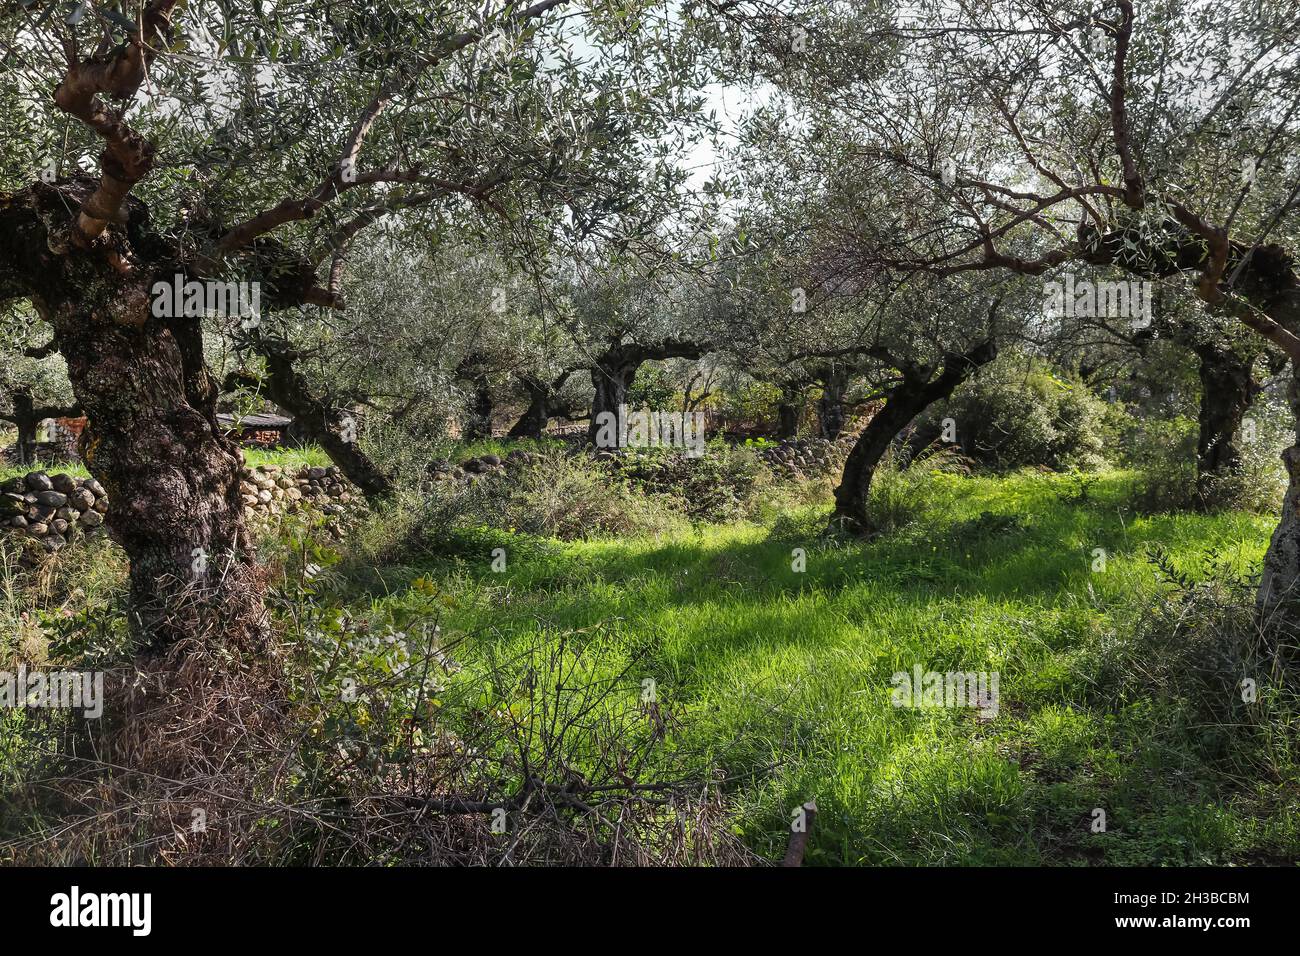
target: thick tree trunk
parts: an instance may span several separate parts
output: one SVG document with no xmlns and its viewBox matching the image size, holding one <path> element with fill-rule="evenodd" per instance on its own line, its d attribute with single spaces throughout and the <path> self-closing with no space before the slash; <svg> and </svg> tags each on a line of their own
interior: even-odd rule
<svg viewBox="0 0 1300 956">
<path fill-rule="evenodd" d="M 476 384 L 466 420 L 463 436 L 466 441 L 474 441 L 490 439 L 493 433 L 494 404 L 489 390 L 485 384 Z"/>
<path fill-rule="evenodd" d="M 1237 437 L 1244 417 L 1261 388 L 1252 375 L 1253 357 L 1246 359 L 1229 350 L 1207 344 L 1194 347 L 1199 360 L 1198 370 L 1201 386 L 1197 456 L 1197 498 L 1203 507 L 1215 501 L 1215 492 L 1224 480 L 1239 472 L 1243 458 Z"/>
<path fill-rule="evenodd" d="M 242 517 L 239 449 L 221 435 L 215 420 L 217 388 L 204 362 L 201 320 L 153 316 L 154 284 L 187 270 L 174 260 L 175 246 L 149 231 L 144 204 L 128 199 L 115 214 L 112 229 L 91 243 L 68 218 L 94 184 L 80 178 L 56 185 L 37 184 L 21 193 L 0 195 L 0 299 L 14 294 L 29 300 L 54 330 L 54 345 L 65 358 L 73 393 L 90 423 L 81 436 L 82 457 L 91 473 L 105 487 L 110 501 L 104 524 L 130 558 L 130 626 L 142 645 L 159 651 L 185 638 L 211 639 L 233 648 L 264 649 L 267 631 L 261 579 Z M 17 287 L 6 287 L 5 275 L 18 276 Z"/>
<path fill-rule="evenodd" d="M 1300 372 L 1293 363 L 1288 392 L 1289 403 L 1297 425 L 1297 442 L 1283 451 L 1282 458 L 1288 474 L 1288 485 L 1279 519 L 1264 558 L 1257 603 L 1266 620 L 1282 605 L 1295 606 L 1300 600 Z M 1283 617 L 1294 618 L 1294 613 Z"/>
<path fill-rule="evenodd" d="M 32 397 L 29 393 L 20 391 L 13 394 L 13 419 L 17 429 L 17 442 L 16 447 L 19 465 L 31 465 L 35 459 L 35 447 L 39 422 Z"/>
<path fill-rule="evenodd" d="M 462 438 L 470 442 L 492 438 L 494 406 L 488 369 L 490 364 L 482 353 L 474 351 L 461 360 L 454 372 L 454 379 L 469 386 L 470 396 L 462 431 Z"/>
<path fill-rule="evenodd" d="M 594 446 L 608 415 L 617 416 L 620 407 L 626 403 L 628 392 L 641 365 L 647 361 L 680 358 L 697 359 L 711 348 L 707 343 L 668 339 L 653 344 L 625 343 L 613 343 L 599 356 L 590 370 L 594 391 L 588 437 L 588 442 Z"/>
<path fill-rule="evenodd" d="M 594 389 L 591 417 L 588 433 L 588 442 L 594 446 L 597 442 L 597 436 L 608 420 L 616 422 L 620 407 L 626 403 L 628 392 L 634 382 L 640 363 L 631 363 L 615 364 L 602 368 L 592 368 L 591 373 Z M 606 416 L 615 416 L 611 420 Z"/>
<path fill-rule="evenodd" d="M 529 405 L 507 434 L 507 438 L 541 438 L 551 418 L 550 404 L 551 391 L 544 383 L 529 379 L 525 379 L 523 385 L 529 397 Z"/>
<path fill-rule="evenodd" d="M 534 396 L 530 401 L 529 405 L 517 421 L 507 433 L 507 438 L 517 439 L 528 438 L 541 438 L 550 420 L 549 402 L 545 396 Z"/>
<path fill-rule="evenodd" d="M 149 317 L 140 325 L 123 324 L 72 309 L 59 309 L 55 325 L 57 345 L 66 359 L 72 388 L 90 422 L 81 440 L 84 463 L 108 492 L 107 528 L 130 558 L 130 618 L 133 628 L 152 649 L 162 649 L 186 637 L 214 638 L 248 647 L 259 645 L 267 629 L 260 582 L 243 518 L 240 491 L 241 457 L 237 446 L 223 437 L 214 418 L 218 390 L 203 364 L 201 332 L 197 320 L 165 320 Z"/>
<path fill-rule="evenodd" d="M 569 416 L 569 411 L 557 398 L 575 369 L 565 369 L 550 383 L 530 375 L 521 376 L 521 383 L 530 399 L 529 406 L 508 433 L 508 438 L 541 438 L 554 415 Z"/>
<path fill-rule="evenodd" d="M 272 401 L 294 415 L 294 425 L 299 434 L 318 444 L 351 482 L 356 485 L 369 500 L 381 498 L 392 492 L 392 478 L 378 467 L 361 449 L 357 439 L 356 424 L 345 411 L 315 397 L 306 379 L 294 366 L 294 353 L 281 343 L 259 338 L 257 348 L 266 360 L 267 373 L 262 383 Z"/>
<path fill-rule="evenodd" d="M 783 402 L 777 405 L 777 423 L 776 438 L 781 439 L 791 439 L 797 437 L 800 414 L 800 407 L 793 402 Z"/>
<path fill-rule="evenodd" d="M 925 382 L 904 382 L 895 389 L 881 410 L 860 434 L 845 462 L 840 485 L 835 490 L 835 511 L 832 520 L 847 530 L 857 533 L 868 533 L 873 530 L 869 515 L 870 488 L 876 468 L 895 437 L 931 403 L 924 398 Z"/>
<path fill-rule="evenodd" d="M 838 365 L 829 367 L 823 378 L 823 390 L 817 405 L 819 436 L 832 441 L 839 437 L 847 418 L 845 406 L 845 398 L 849 385 L 849 372 L 847 368 Z"/>
<path fill-rule="evenodd" d="M 870 490 L 876 468 L 894 438 L 922 412 L 936 401 L 946 398 L 979 367 L 996 357 L 996 344 L 990 340 L 964 354 L 945 356 L 942 370 L 933 378 L 915 369 L 905 369 L 902 382 L 894 388 L 883 405 L 860 434 L 845 462 L 840 485 L 835 490 L 835 507 L 831 525 L 851 533 L 864 534 L 874 531 L 869 512 Z"/>
</svg>

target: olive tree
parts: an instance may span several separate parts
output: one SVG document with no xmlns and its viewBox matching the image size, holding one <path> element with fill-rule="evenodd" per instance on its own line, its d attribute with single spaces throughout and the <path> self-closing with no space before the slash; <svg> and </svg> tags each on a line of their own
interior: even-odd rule
<svg viewBox="0 0 1300 956">
<path fill-rule="evenodd" d="M 489 221 L 536 239 L 552 228 L 560 208 L 564 228 L 577 234 L 635 215 L 646 166 L 667 167 L 648 152 L 671 114 L 691 107 L 688 97 L 654 97 L 682 68 L 665 33 L 674 26 L 652 3 L 555 0 L 429 6 L 401 0 L 359 4 L 299 0 L 274 5 L 158 0 L 64 4 L 7 0 L 0 28 L 6 120 L 21 113 L 34 141 L 0 155 L 0 303 L 27 301 L 53 330 L 53 345 L 66 361 L 73 394 L 89 417 L 85 464 L 109 492 L 108 528 L 130 557 L 133 621 L 153 646 L 167 646 L 212 618 L 236 641 L 262 634 L 264 614 L 239 495 L 239 450 L 216 426 L 219 383 L 204 361 L 203 321 L 227 281 L 249 294 L 239 310 L 254 334 L 261 314 L 294 309 L 305 317 L 345 306 L 349 255 L 381 224 L 395 217 L 436 234 L 442 222 Z M 356 443 L 338 415 L 322 422 L 342 449 Z M 292 377 L 294 354 L 280 351 L 278 377 Z"/>
</svg>

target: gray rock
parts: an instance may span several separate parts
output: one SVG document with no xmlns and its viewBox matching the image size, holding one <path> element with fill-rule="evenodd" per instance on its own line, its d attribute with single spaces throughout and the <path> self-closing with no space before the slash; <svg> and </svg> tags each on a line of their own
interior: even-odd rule
<svg viewBox="0 0 1300 956">
<path fill-rule="evenodd" d="M 37 503 L 45 507 L 52 508 L 60 508 L 67 504 L 67 497 L 64 493 L 52 490 L 37 492 Z"/>
<path fill-rule="evenodd" d="M 95 495 L 85 487 L 81 487 L 69 496 L 69 503 L 79 511 L 87 511 L 93 508 L 95 501 Z"/>
<path fill-rule="evenodd" d="M 77 490 L 77 483 L 74 477 L 65 473 L 59 473 L 51 476 L 51 484 L 55 490 L 68 496 Z"/>
<path fill-rule="evenodd" d="M 94 511 L 101 514 L 105 513 L 108 509 L 109 505 L 106 497 L 100 497 L 102 498 L 97 498 L 94 504 Z"/>
<path fill-rule="evenodd" d="M 81 525 L 87 528 L 95 528 L 101 525 L 104 520 L 102 515 L 96 510 L 91 510 L 86 512 L 81 516 L 80 521 Z"/>
<path fill-rule="evenodd" d="M 59 518 L 50 523 L 50 527 L 52 532 L 59 535 L 65 534 L 69 526 L 69 522 L 65 519 Z"/>
<path fill-rule="evenodd" d="M 28 489 L 33 492 L 42 492 L 52 490 L 53 486 L 49 475 L 43 471 L 29 472 L 25 477 L 25 481 Z"/>
<path fill-rule="evenodd" d="M 106 493 L 102 485 L 96 479 L 90 478 L 83 483 L 83 487 L 88 490 L 97 498 L 105 497 Z"/>
<path fill-rule="evenodd" d="M 49 529 L 48 525 L 43 522 L 36 522 L 29 525 L 27 530 L 30 535 L 37 537 L 43 537 L 48 533 Z"/>
<path fill-rule="evenodd" d="M 490 467 L 494 468 L 498 467 L 502 464 L 502 460 L 497 455 L 489 454 L 481 457 L 481 461 Z"/>
<path fill-rule="evenodd" d="M 58 550 L 66 545 L 66 540 L 62 535 L 55 533 L 50 533 L 43 539 L 42 543 L 48 551 L 53 552 Z"/>
<path fill-rule="evenodd" d="M 29 525 L 27 519 L 21 515 L 17 515 L 10 519 L 10 524 L 16 528 L 25 528 Z"/>
<path fill-rule="evenodd" d="M 308 471 L 307 477 L 312 480 L 319 480 L 325 478 L 327 475 L 327 470 L 323 467 L 310 467 Z"/>
<path fill-rule="evenodd" d="M 76 509 L 66 506 L 59 508 L 56 512 L 56 517 L 64 521 L 75 521 L 78 516 Z"/>
</svg>

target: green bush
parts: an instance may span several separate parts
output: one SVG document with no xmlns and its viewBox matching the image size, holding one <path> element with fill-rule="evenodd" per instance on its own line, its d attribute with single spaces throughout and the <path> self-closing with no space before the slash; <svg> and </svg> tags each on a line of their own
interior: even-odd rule
<svg viewBox="0 0 1300 956">
<path fill-rule="evenodd" d="M 955 420 L 957 440 L 965 453 L 979 461 L 1002 470 L 1041 464 L 1055 469 L 1100 467 L 1105 464 L 1106 439 L 1114 424 L 1107 404 L 1080 381 L 1062 376 L 1044 361 L 1011 354 L 992 363 L 958 389 L 947 402 L 935 404 L 919 420 L 913 446 L 929 444 L 942 435 L 944 418 Z"/>
<path fill-rule="evenodd" d="M 1198 487 L 1197 474 L 1198 423 L 1185 415 L 1163 418 L 1131 419 L 1118 444 L 1122 451 L 1122 462 L 1140 472 L 1141 477 L 1136 505 L 1145 512 L 1239 509 L 1271 514 L 1279 507 L 1285 487 L 1285 473 L 1278 454 L 1285 441 L 1285 424 L 1280 424 L 1263 407 L 1252 411 L 1254 438 L 1241 437 L 1239 444 L 1242 454 L 1241 468 L 1233 474 L 1212 478 Z"/>
<path fill-rule="evenodd" d="M 754 506 L 756 493 L 769 481 L 769 474 L 753 447 L 729 445 L 721 440 L 707 443 L 705 454 L 694 459 L 675 450 L 657 449 L 633 450 L 611 461 L 614 473 L 640 491 L 669 500 L 673 506 L 693 520 L 724 521 L 748 515 Z"/>
<path fill-rule="evenodd" d="M 738 425 L 746 426 L 775 425 L 778 405 L 782 397 L 781 390 L 776 386 L 766 382 L 752 380 L 747 383 L 722 392 L 716 402 L 716 408 L 726 421 Z"/>
<path fill-rule="evenodd" d="M 683 503 L 670 497 L 647 495 L 627 481 L 611 475 L 602 465 L 585 455 L 571 455 L 559 451 L 541 454 L 525 467 L 481 481 L 477 500 L 472 502 L 475 515 L 486 523 L 509 530 L 570 540 L 608 534 L 663 533 L 680 526 Z"/>
</svg>

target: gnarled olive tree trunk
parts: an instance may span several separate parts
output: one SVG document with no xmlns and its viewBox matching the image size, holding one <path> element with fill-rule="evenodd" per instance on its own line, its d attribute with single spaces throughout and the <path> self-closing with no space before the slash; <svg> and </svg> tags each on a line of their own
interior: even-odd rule
<svg viewBox="0 0 1300 956">
<path fill-rule="evenodd" d="M 948 396 L 979 367 L 993 360 L 997 355 L 995 341 L 989 340 L 966 353 L 946 355 L 941 369 L 936 377 L 914 366 L 904 365 L 902 381 L 891 391 L 884 404 L 860 434 L 845 462 L 841 482 L 835 490 L 835 509 L 831 519 L 834 526 L 852 533 L 870 533 L 873 529 L 869 511 L 870 490 L 876 468 L 895 437 L 931 404 Z"/>
<path fill-rule="evenodd" d="M 468 384 L 470 394 L 462 436 L 467 441 L 491 439 L 494 413 L 494 405 L 489 374 L 489 363 L 486 357 L 477 352 L 472 352 L 457 365 L 454 374 L 455 380 Z"/>
<path fill-rule="evenodd" d="M 231 391 L 241 383 L 253 388 L 262 387 L 271 400 L 294 416 L 294 424 L 306 438 L 318 444 L 351 482 L 371 501 L 388 496 L 393 491 L 393 479 L 360 448 L 356 423 L 347 412 L 326 398 L 317 397 L 306 378 L 294 365 L 298 355 L 286 342 L 258 334 L 253 339 L 254 347 L 266 361 L 266 375 L 260 380 L 238 373 L 227 376 L 226 388 Z"/>
<path fill-rule="evenodd" d="M 68 303 L 57 309 L 56 339 L 67 361 L 71 385 L 90 422 L 81 440 L 84 462 L 108 493 L 107 527 L 130 559 L 132 621 L 152 645 L 160 647 L 219 623 L 224 638 L 255 635 L 264 627 L 260 585 L 251 559 L 252 551 L 243 520 L 239 483 L 241 460 L 238 448 L 222 436 L 215 419 L 216 389 L 202 363 L 200 330 L 178 328 L 151 316 L 136 327 L 105 320 L 100 313 Z"/>
<path fill-rule="evenodd" d="M 1297 442 L 1282 452 L 1282 459 L 1288 475 L 1288 484 L 1278 524 L 1274 531 L 1264 559 L 1257 601 L 1262 613 L 1271 614 L 1281 605 L 1300 601 L 1300 372 L 1293 361 L 1291 377 L 1288 388 L 1288 400 L 1297 424 Z"/>
<path fill-rule="evenodd" d="M 1238 437 L 1245 416 L 1262 387 L 1253 374 L 1255 356 L 1245 357 L 1239 355 L 1230 348 L 1221 348 L 1212 343 L 1200 343 L 1193 347 L 1198 359 L 1198 371 L 1201 387 L 1198 421 L 1197 472 L 1197 499 L 1204 506 L 1213 501 L 1218 484 L 1241 471 L 1242 453 Z"/>
<path fill-rule="evenodd" d="M 589 444 L 595 445 L 605 421 L 616 421 L 620 406 L 626 404 L 628 391 L 632 386 L 639 368 L 647 361 L 680 358 L 697 359 L 711 348 L 708 344 L 679 340 L 666 340 L 655 344 L 619 343 L 610 345 L 597 358 L 590 371 L 594 390 L 588 436 Z"/>
<path fill-rule="evenodd" d="M 568 380 L 574 370 L 570 369 L 564 371 L 554 380 L 549 383 L 532 375 L 520 376 L 520 382 L 529 398 L 529 404 L 523 413 L 507 434 L 507 438 L 541 438 L 549 424 L 551 418 L 558 412 L 563 415 L 567 411 L 558 407 L 558 394 Z"/>
<path fill-rule="evenodd" d="M 793 398 L 788 399 L 783 399 L 777 406 L 777 419 L 776 438 L 781 439 L 791 439 L 797 437 L 801 409 Z"/>
<path fill-rule="evenodd" d="M 215 416 L 218 390 L 204 362 L 199 318 L 155 317 L 151 289 L 180 271 L 162 242 L 141 227 L 147 215 L 134 200 L 123 210 L 131 228 L 90 243 L 73 241 L 67 218 L 68 203 L 81 197 L 40 185 L 13 196 L 0 196 L 0 210 L 10 214 L 15 258 L 6 264 L 20 276 L 23 293 L 53 327 L 55 347 L 65 356 L 72 390 L 89 423 L 80 440 L 86 467 L 108 492 L 107 528 L 130 560 L 130 619 L 134 631 L 150 646 L 159 650 L 185 637 L 219 633 L 223 641 L 250 646 L 266 635 L 262 590 L 244 523 L 239 486 L 241 460 L 238 447 L 221 435 Z"/>
<path fill-rule="evenodd" d="M 849 386 L 850 375 L 848 367 L 833 363 L 822 373 L 822 393 L 816 405 L 820 438 L 836 440 L 842 431 L 847 419 L 845 401 Z"/>
</svg>

